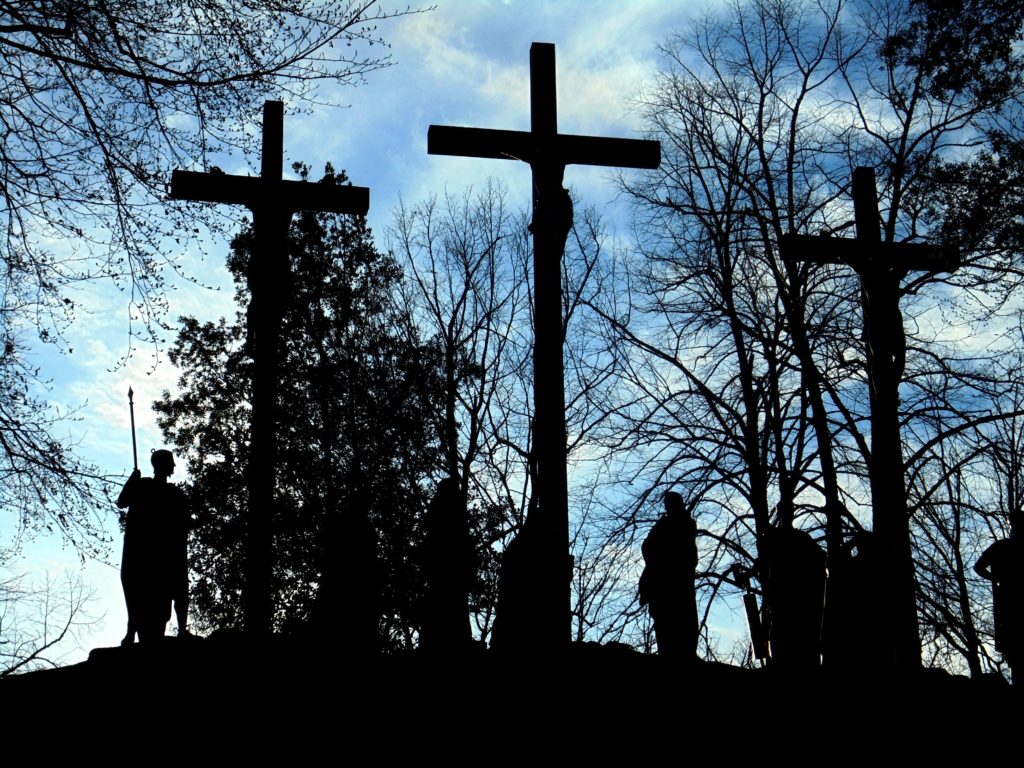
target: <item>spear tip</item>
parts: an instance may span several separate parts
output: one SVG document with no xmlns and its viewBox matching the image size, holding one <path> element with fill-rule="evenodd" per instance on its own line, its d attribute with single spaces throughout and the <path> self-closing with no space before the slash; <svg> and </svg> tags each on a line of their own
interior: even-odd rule
<svg viewBox="0 0 1024 768">
<path fill-rule="evenodd" d="M 129 386 L 128 395 L 129 399 L 131 399 L 132 398 L 134 394 L 133 390 L 131 386 Z"/>
</svg>

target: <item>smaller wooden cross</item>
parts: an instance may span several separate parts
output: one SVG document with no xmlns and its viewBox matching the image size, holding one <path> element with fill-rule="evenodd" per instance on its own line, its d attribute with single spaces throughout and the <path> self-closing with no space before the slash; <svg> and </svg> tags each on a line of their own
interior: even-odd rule
<svg viewBox="0 0 1024 768">
<path fill-rule="evenodd" d="M 564 338 L 561 287 L 561 261 L 565 242 L 572 225 L 572 208 L 567 191 L 562 188 L 565 165 L 578 164 L 656 169 L 661 161 L 659 142 L 558 134 L 554 44 L 532 43 L 530 55 L 531 131 L 526 132 L 431 125 L 428 131 L 428 153 L 434 154 L 517 160 L 530 164 L 532 170 L 534 258 L 534 454 L 536 458 L 539 520 L 532 521 L 536 529 L 543 532 L 545 554 L 535 566 L 543 575 L 539 581 L 550 581 L 550 592 L 540 597 L 536 613 L 537 634 L 541 646 L 558 647 L 568 640 L 570 632 L 570 572 L 565 567 L 568 542 L 568 501 L 563 348 Z"/>
<path fill-rule="evenodd" d="M 290 283 L 290 269 L 287 246 L 289 225 L 295 211 L 315 210 L 364 216 L 369 206 L 368 188 L 283 180 L 283 101 L 266 101 L 263 110 L 261 173 L 259 177 L 228 175 L 221 172 L 196 172 L 176 170 L 172 173 L 171 199 L 242 205 L 252 210 L 255 248 L 246 272 L 251 297 L 247 317 L 250 350 L 254 366 L 253 379 L 249 471 L 247 483 L 249 503 L 247 525 L 247 570 L 245 602 L 245 625 L 248 632 L 264 634 L 271 630 L 272 514 L 275 495 L 277 374 L 280 342 L 279 334 Z"/>
<path fill-rule="evenodd" d="M 787 234 L 782 237 L 779 250 L 784 258 L 815 263 L 844 264 L 854 269 L 861 278 L 866 362 L 870 395 L 871 427 L 871 450 L 869 472 L 872 496 L 873 529 L 885 553 L 882 576 L 890 589 L 876 597 L 885 626 L 879 636 L 892 643 L 891 656 L 896 669 L 911 669 L 920 666 L 920 648 L 914 591 L 914 579 L 899 414 L 899 385 L 902 379 L 906 342 L 899 302 L 901 281 L 909 271 L 951 272 L 960 264 L 958 251 L 926 244 L 882 242 L 874 169 L 862 166 L 853 171 L 852 187 L 857 239 Z"/>
</svg>

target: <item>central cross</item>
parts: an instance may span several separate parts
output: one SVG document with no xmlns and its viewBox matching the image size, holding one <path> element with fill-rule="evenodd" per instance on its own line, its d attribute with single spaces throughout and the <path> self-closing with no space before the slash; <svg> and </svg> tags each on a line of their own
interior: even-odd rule
<svg viewBox="0 0 1024 768">
<path fill-rule="evenodd" d="M 364 216 L 369 206 L 368 188 L 283 180 L 283 101 L 266 101 L 263 110 L 261 173 L 259 177 L 228 175 L 218 170 L 211 172 L 173 171 L 170 198 L 175 199 L 247 206 L 253 213 L 254 251 L 245 272 L 251 296 L 247 316 L 248 347 L 253 361 L 249 462 L 247 481 L 247 570 L 245 584 L 245 631 L 262 634 L 272 630 L 272 588 L 273 542 L 272 523 L 276 484 L 276 414 L 280 330 L 289 290 L 291 273 L 288 252 L 288 231 L 293 214 L 306 209 Z"/>
<path fill-rule="evenodd" d="M 566 239 L 572 227 L 572 205 L 567 191 L 562 186 L 565 165 L 576 164 L 654 169 L 661 163 L 659 142 L 558 134 L 554 44 L 532 43 L 530 55 L 531 131 L 527 132 L 430 125 L 428 133 L 428 153 L 435 154 L 518 160 L 529 164 L 532 170 L 534 261 L 534 444 L 532 454 L 536 462 L 537 520 L 530 521 L 544 543 L 538 550 L 541 562 L 534 563 L 544 589 L 536 598 L 534 631 L 538 647 L 558 647 L 569 641 L 571 629 L 570 571 L 566 571 L 569 541 L 564 375 L 562 350 L 565 336 L 563 317 L 561 263 Z"/>
</svg>

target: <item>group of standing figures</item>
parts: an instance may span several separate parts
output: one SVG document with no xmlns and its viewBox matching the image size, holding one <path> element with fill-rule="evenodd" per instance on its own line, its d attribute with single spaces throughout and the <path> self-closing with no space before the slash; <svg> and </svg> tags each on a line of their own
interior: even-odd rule
<svg viewBox="0 0 1024 768">
<path fill-rule="evenodd" d="M 180 636 L 188 634 L 188 579 L 187 546 L 190 516 L 186 494 L 177 486 L 167 481 L 176 466 L 171 451 L 157 450 L 150 454 L 154 477 L 145 479 L 137 468 L 128 479 L 117 500 L 118 508 L 126 509 L 121 577 L 129 623 L 122 644 L 149 643 L 164 636 L 173 606 Z M 425 583 L 419 606 L 421 649 L 431 653 L 458 653 L 473 644 L 469 615 L 469 596 L 475 577 L 475 559 L 464 498 L 454 478 L 442 479 L 423 520 L 424 540 L 419 554 Z M 377 541 L 360 503 L 352 514 L 343 515 L 336 537 L 344 539 L 343 545 L 332 550 L 341 562 L 322 579 L 321 591 L 334 593 L 327 605 L 337 606 L 343 593 L 347 648 L 368 652 L 376 648 L 378 582 Z"/>
<path fill-rule="evenodd" d="M 737 582 L 748 588 L 748 613 L 755 657 L 770 656 L 773 665 L 794 669 L 815 667 L 833 658 L 867 669 L 886 667 L 880 644 L 870 634 L 886 630 L 872 622 L 875 597 L 881 589 L 878 545 L 872 534 L 861 532 L 852 538 L 830 570 L 824 552 L 807 532 L 794 527 L 792 510 L 779 507 L 776 522 L 761 539 L 758 558 L 749 571 L 738 570 Z M 129 617 L 124 645 L 163 637 L 173 604 L 180 634 L 187 634 L 188 593 L 187 554 L 189 515 L 186 494 L 167 480 L 176 467 L 171 452 L 159 449 L 151 454 L 154 477 L 144 479 L 136 468 L 117 499 L 119 508 L 127 508 L 121 578 Z M 473 548 L 463 496 L 454 478 L 442 480 L 424 518 L 424 540 L 421 555 L 425 590 L 421 606 L 420 649 L 432 653 L 458 653 L 473 644 L 467 600 L 475 578 Z M 671 491 L 664 496 L 664 512 L 641 545 L 645 566 L 639 582 L 639 603 L 650 611 L 660 656 L 685 661 L 696 659 L 700 629 L 695 584 L 698 559 L 696 522 L 680 494 Z M 993 543 L 976 563 L 975 572 L 992 583 L 995 646 L 1011 669 L 1024 655 L 1024 547 L 1019 533 L 1024 522 L 1019 512 L 1012 517 L 1011 537 Z M 499 625 L 495 632 L 495 648 L 525 650 L 529 644 L 530 614 L 536 610 L 538 590 L 549 587 L 548 579 L 527 577 L 542 559 L 531 545 L 529 524 L 518 539 L 506 549 L 499 592 Z M 760 581 L 766 610 L 758 612 L 748 585 L 750 575 Z"/>
<path fill-rule="evenodd" d="M 807 532 L 794 527 L 792 509 L 779 507 L 775 526 L 768 528 L 760 543 L 759 555 L 751 569 L 729 569 L 738 573 L 737 582 L 747 590 L 747 610 L 754 656 L 760 658 L 770 657 L 773 666 L 791 669 L 807 669 L 835 659 L 848 669 L 886 670 L 885 646 L 875 634 L 887 631 L 875 622 L 877 593 L 886 587 L 879 577 L 881 553 L 875 535 L 861 531 L 850 540 L 830 570 L 826 554 Z M 698 559 L 696 524 L 681 495 L 670 491 L 664 498 L 665 511 L 641 546 L 645 564 L 639 585 L 639 602 L 647 606 L 654 625 L 659 655 L 682 661 L 695 660 L 700 631 L 695 586 Z M 975 567 L 975 572 L 992 583 L 995 646 L 1011 669 L 1024 657 L 1024 550 L 1019 532 L 1024 524 L 1024 514 L 1019 512 L 1011 517 L 1011 537 L 994 543 L 982 554 Z M 751 575 L 760 581 L 766 610 L 758 612 L 749 583 Z"/>
</svg>

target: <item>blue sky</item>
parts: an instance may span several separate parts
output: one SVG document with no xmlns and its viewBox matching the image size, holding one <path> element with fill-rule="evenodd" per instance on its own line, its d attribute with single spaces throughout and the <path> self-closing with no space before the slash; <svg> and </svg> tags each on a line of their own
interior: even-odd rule
<svg viewBox="0 0 1024 768">
<path fill-rule="evenodd" d="M 517 205 L 529 204 L 528 167 L 514 162 L 427 156 L 427 126 L 437 124 L 529 130 L 529 49 L 532 41 L 555 43 L 560 132 L 634 138 L 640 123 L 631 103 L 657 66 L 657 43 L 709 6 L 702 2 L 576 0 L 552 2 L 480 0 L 441 0 L 435 10 L 380 24 L 379 33 L 391 46 L 394 66 L 369 74 L 367 84 L 357 88 L 323 85 L 320 101 L 349 105 L 345 108 L 302 105 L 286 103 L 285 134 L 286 167 L 298 159 L 311 165 L 316 173 L 328 161 L 346 170 L 354 184 L 371 187 L 370 221 L 379 244 L 399 199 L 415 203 L 430 194 L 482 185 L 490 175 L 505 180 Z M 80 455 L 109 472 L 126 476 L 132 467 L 127 394 L 129 384 L 136 390 L 136 421 L 141 457 L 162 444 L 149 405 L 165 388 L 175 392 L 177 374 L 166 360 L 165 348 L 136 347 L 126 363 L 117 365 L 128 349 L 129 296 L 107 283 L 81 286 L 79 295 L 83 308 L 66 341 L 75 352 L 63 356 L 48 348 L 37 351 L 37 361 L 55 382 L 48 398 L 64 407 L 81 406 L 80 421 L 67 424 L 67 441 L 78 443 Z M 208 321 L 233 311 L 230 282 L 223 264 L 226 242 L 207 242 L 206 255 L 186 254 L 182 268 L 216 290 L 172 279 L 169 318 L 189 314 Z M 113 542 L 108 563 L 88 562 L 82 570 L 83 579 L 98 592 L 91 612 L 106 615 L 101 628 L 85 641 L 85 648 L 116 644 L 124 633 L 125 615 L 118 576 L 120 540 L 112 508 L 105 518 Z M 570 167 L 565 179 L 585 202 L 600 206 L 607 222 L 624 236 L 628 231 L 628 210 L 618 200 L 610 169 Z M 38 579 L 80 569 L 76 554 L 54 539 L 31 541 L 14 567 Z M 259 159 L 239 157 L 224 158 L 224 171 L 243 173 Z M 79 660 L 86 651 L 77 649 L 66 660 Z M 0 520 L 0 531 L 12 530 L 14 524 Z M 262 106 L 253 104 L 254 129 Z"/>
</svg>

